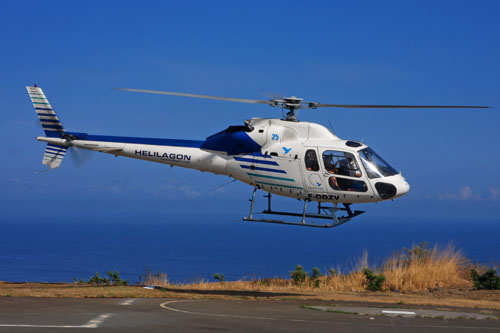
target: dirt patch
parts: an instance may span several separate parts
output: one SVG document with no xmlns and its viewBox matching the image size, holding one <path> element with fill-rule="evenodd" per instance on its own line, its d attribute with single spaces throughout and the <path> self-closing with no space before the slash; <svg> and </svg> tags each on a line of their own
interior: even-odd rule
<svg viewBox="0 0 500 333">
<path fill-rule="evenodd" d="M 207 290 L 185 287 L 178 287 L 151 289 L 146 289 L 141 286 L 96 286 L 85 284 L 14 283 L 0 282 L 0 297 L 51 297 L 90 298 L 108 297 L 115 298 L 162 298 L 217 299 L 244 299 L 267 300 L 301 300 L 311 302 L 330 302 L 334 301 L 391 304 L 395 306 L 403 306 L 422 305 L 438 307 L 471 308 L 490 310 L 500 310 L 500 291 L 496 290 L 490 291 L 483 290 L 479 291 L 462 289 L 455 289 L 419 292 L 371 292 L 367 291 L 355 292 L 297 291 L 292 290 L 288 292 L 272 292 L 265 290 L 250 290 L 243 288 L 236 290 L 229 288 L 225 289 L 220 287 L 214 290 Z"/>
</svg>

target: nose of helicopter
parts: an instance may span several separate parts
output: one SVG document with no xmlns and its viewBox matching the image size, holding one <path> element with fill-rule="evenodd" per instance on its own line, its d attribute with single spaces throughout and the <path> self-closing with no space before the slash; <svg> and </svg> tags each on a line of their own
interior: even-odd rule
<svg viewBox="0 0 500 333">
<path fill-rule="evenodd" d="M 396 180 L 394 184 L 396 186 L 397 192 L 395 196 L 396 198 L 404 195 L 409 192 L 410 188 L 410 186 L 404 177 L 400 174 L 398 178 Z"/>
</svg>

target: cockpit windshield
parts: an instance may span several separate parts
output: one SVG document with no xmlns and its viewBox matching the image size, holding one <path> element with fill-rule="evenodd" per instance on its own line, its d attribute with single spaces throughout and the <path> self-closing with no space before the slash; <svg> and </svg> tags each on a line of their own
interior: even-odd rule
<svg viewBox="0 0 500 333">
<path fill-rule="evenodd" d="M 369 147 L 359 151 L 359 155 L 361 159 L 363 165 L 369 178 L 371 179 L 375 178 L 386 177 L 398 174 L 398 172 Z"/>
</svg>

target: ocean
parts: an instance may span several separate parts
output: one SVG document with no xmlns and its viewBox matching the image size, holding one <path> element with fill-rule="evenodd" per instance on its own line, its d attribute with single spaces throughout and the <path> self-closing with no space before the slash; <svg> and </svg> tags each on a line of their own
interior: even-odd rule
<svg viewBox="0 0 500 333">
<path fill-rule="evenodd" d="M 226 280 L 251 279 L 257 277 L 287 277 L 297 264 L 302 264 L 309 272 L 314 266 L 325 272 L 331 267 L 345 271 L 355 266 L 362 254 L 367 250 L 369 263 L 375 265 L 395 251 L 424 241 L 442 246 L 453 244 L 474 262 L 490 265 L 500 262 L 500 221 L 462 221 L 458 222 L 434 220 L 371 220 L 353 221 L 337 228 L 321 229 L 246 222 L 226 221 L 205 219 L 201 221 L 123 222 L 42 222 L 0 222 L 0 281 L 17 281 L 71 282 L 73 278 L 87 280 L 97 271 L 102 274 L 108 270 L 119 270 L 121 278 L 133 283 L 139 282 L 139 275 L 148 269 L 154 272 L 165 272 L 173 282 L 193 282 L 203 279 L 211 281 L 214 273 L 224 273 Z"/>
</svg>

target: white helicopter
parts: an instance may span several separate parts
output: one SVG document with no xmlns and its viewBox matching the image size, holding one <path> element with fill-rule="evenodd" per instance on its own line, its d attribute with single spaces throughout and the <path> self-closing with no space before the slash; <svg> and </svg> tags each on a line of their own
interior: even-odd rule
<svg viewBox="0 0 500 333">
<path fill-rule="evenodd" d="M 46 136 L 36 139 L 47 143 L 42 163 L 52 169 L 59 167 L 69 147 L 73 147 L 144 160 L 219 174 L 228 176 L 254 187 L 251 199 L 249 215 L 242 219 L 248 221 L 328 228 L 338 226 L 365 212 L 351 209 L 350 204 L 376 202 L 397 198 L 407 193 L 410 187 L 404 177 L 368 146 L 361 142 L 341 139 L 322 125 L 308 122 L 297 122 L 298 109 L 315 109 L 319 107 L 360 108 L 488 108 L 484 106 L 438 106 L 322 104 L 315 102 L 306 102 L 296 97 L 267 100 L 254 100 L 150 90 L 119 88 L 114 89 L 137 92 L 181 96 L 247 103 L 259 103 L 288 110 L 283 119 L 252 118 L 240 126 L 232 126 L 201 141 L 92 135 L 86 133 L 66 131 L 41 89 L 35 85 L 26 87 Z M 271 210 L 271 193 L 304 201 L 302 213 Z M 281 220 L 265 218 L 255 218 L 253 214 L 257 189 L 267 192 L 267 208 L 261 214 L 287 216 L 296 220 Z M 318 205 L 314 213 L 307 211 L 308 203 L 315 201 Z"/>
</svg>

